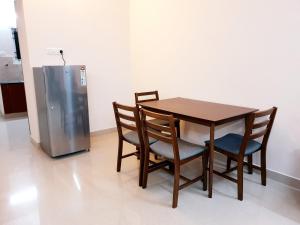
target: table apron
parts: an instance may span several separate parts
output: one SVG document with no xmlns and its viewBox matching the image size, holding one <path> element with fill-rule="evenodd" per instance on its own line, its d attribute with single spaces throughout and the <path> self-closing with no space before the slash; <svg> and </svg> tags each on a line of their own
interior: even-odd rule
<svg viewBox="0 0 300 225">
<path fill-rule="evenodd" d="M 166 110 L 157 109 L 143 106 L 141 107 L 154 112 L 159 113 L 171 114 L 176 118 L 185 121 L 201 125 L 209 127 L 213 124 L 216 126 L 222 125 L 231 122 L 236 121 L 241 119 L 245 119 L 251 113 L 241 115 L 234 117 L 229 118 L 219 121 L 212 121 L 204 120 L 200 118 L 198 118 L 187 116 L 184 115 L 171 112 L 170 112 Z"/>
</svg>

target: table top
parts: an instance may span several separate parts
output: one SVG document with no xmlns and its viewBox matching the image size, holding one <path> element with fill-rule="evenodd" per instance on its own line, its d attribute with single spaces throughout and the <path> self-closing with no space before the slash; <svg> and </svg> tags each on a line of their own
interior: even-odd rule
<svg viewBox="0 0 300 225">
<path fill-rule="evenodd" d="M 140 103 L 141 107 L 146 109 L 153 110 L 157 112 L 171 113 L 177 118 L 206 125 L 213 123 L 217 125 L 236 120 L 242 118 L 251 113 L 257 111 L 257 109 L 223 104 L 204 101 L 190 99 L 177 97 L 178 98 L 173 98 L 155 101 Z"/>
</svg>

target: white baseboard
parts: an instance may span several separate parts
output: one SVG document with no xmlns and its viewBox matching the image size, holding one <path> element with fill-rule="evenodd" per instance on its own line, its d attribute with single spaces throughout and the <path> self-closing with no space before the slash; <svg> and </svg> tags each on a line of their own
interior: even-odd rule
<svg viewBox="0 0 300 225">
<path fill-rule="evenodd" d="M 101 130 L 95 131 L 94 131 L 90 133 L 91 135 L 91 137 L 101 135 L 110 133 L 118 131 L 117 130 L 117 128 L 115 127 L 111 128 Z"/>
<path fill-rule="evenodd" d="M 40 146 L 40 143 L 35 141 L 31 136 L 30 139 L 30 140 L 33 145 L 38 148 L 42 148 Z"/>
<path fill-rule="evenodd" d="M 279 172 L 268 169 L 267 170 L 267 177 L 281 183 L 300 190 L 300 180 L 296 178 L 283 174 Z M 112 127 L 114 128 L 110 128 L 102 130 L 95 131 L 91 132 L 91 137 L 93 137 L 110 133 L 118 131 L 116 127 Z M 225 166 L 224 156 L 222 158 L 220 154 L 215 154 L 216 157 L 215 162 L 223 166 Z M 31 143 L 32 141 L 33 145 L 39 148 L 40 148 L 40 143 L 38 143 L 34 140 L 31 137 Z"/>
<path fill-rule="evenodd" d="M 111 128 L 95 131 L 91 132 L 90 131 L 90 135 L 91 137 L 101 135 L 110 133 L 118 131 L 117 130 L 117 128 L 115 127 Z M 40 148 L 40 143 L 35 141 L 31 136 L 30 139 L 30 140 L 32 144 L 36 147 Z"/>
<path fill-rule="evenodd" d="M 300 180 L 296 178 L 280 173 L 279 172 L 267 169 L 267 177 L 269 177 L 269 178 L 284 184 L 289 186 L 300 190 Z"/>
<path fill-rule="evenodd" d="M 22 112 L 20 113 L 15 113 L 5 114 L 1 114 L 4 119 L 20 119 L 27 118 L 28 116 L 27 112 Z"/>
<path fill-rule="evenodd" d="M 267 170 L 267 178 L 269 178 L 276 181 L 289 186 L 300 190 L 300 180 L 296 178 L 283 174 L 279 172 L 268 169 Z M 224 161 L 224 157 L 220 156 L 222 155 L 218 153 L 214 155 L 216 156 L 215 161 L 216 163 L 225 167 L 226 167 L 226 162 Z M 255 172 L 256 172 L 255 168 L 254 171 Z M 259 166 L 258 164 L 257 166 Z"/>
</svg>

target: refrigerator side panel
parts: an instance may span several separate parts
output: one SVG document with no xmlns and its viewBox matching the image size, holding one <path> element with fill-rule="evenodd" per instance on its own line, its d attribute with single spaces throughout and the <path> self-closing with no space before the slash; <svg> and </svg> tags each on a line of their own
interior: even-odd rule
<svg viewBox="0 0 300 225">
<path fill-rule="evenodd" d="M 48 121 L 47 108 L 45 90 L 45 85 L 44 74 L 42 68 L 38 67 L 34 67 L 33 70 L 35 87 L 38 115 L 39 128 L 40 134 L 40 143 L 41 147 L 46 153 L 51 154 L 50 140 L 49 133 Z"/>
</svg>

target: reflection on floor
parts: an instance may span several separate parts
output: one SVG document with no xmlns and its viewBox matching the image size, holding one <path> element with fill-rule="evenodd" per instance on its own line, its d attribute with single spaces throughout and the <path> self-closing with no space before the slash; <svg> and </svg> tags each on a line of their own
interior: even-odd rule
<svg viewBox="0 0 300 225">
<path fill-rule="evenodd" d="M 269 179 L 268 186 L 264 187 L 258 184 L 260 178 L 256 175 L 250 176 L 246 174 L 244 201 L 240 202 L 236 198 L 236 185 L 216 176 L 214 180 L 214 195 L 212 199 L 207 199 L 207 193 L 201 190 L 201 183 L 199 182 L 181 191 L 179 197 L 179 205 L 177 209 L 171 209 L 172 177 L 161 170 L 149 175 L 149 187 L 144 190 L 137 186 L 138 162 L 134 157 L 124 160 L 122 170 L 119 174 L 115 171 L 116 163 L 117 141 L 116 132 L 92 138 L 92 146 L 91 151 L 57 159 L 52 159 L 31 144 L 28 135 L 28 123 L 26 119 L 0 121 L 0 181 L 0 224 L 11 225 L 15 224 L 30 225 L 40 224 L 47 225 L 79 225 L 101 224 L 105 225 L 116 224 L 140 224 L 175 224 L 236 225 L 273 224 L 284 225 L 300 223 L 300 192 Z M 198 174 L 199 161 L 185 167 L 183 172 L 189 175 Z M 132 150 L 131 146 L 125 145 L 126 150 Z"/>
</svg>

